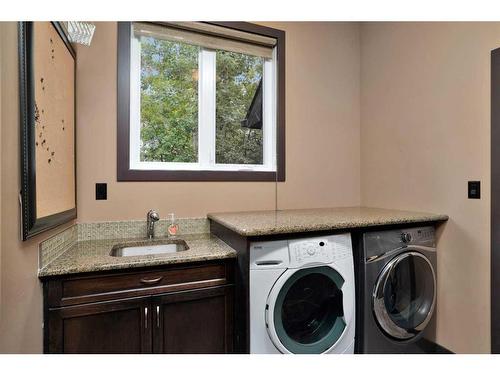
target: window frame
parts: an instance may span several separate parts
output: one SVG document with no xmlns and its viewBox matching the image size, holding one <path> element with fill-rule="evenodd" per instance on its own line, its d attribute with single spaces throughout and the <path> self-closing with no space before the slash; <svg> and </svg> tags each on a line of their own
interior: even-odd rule
<svg viewBox="0 0 500 375">
<path fill-rule="evenodd" d="M 118 22 L 117 63 L 118 68 L 117 75 L 117 181 L 285 181 L 285 31 L 245 22 L 207 22 L 211 24 L 261 35 L 277 39 L 276 50 L 276 75 L 275 79 L 277 96 L 275 100 L 276 122 L 275 137 L 276 143 L 275 147 L 276 153 L 276 171 L 249 170 L 173 169 L 169 170 L 157 169 L 131 169 L 130 143 L 131 139 L 130 113 L 131 57 L 131 38 L 132 22 Z M 161 25 L 161 21 L 155 23 Z"/>
</svg>

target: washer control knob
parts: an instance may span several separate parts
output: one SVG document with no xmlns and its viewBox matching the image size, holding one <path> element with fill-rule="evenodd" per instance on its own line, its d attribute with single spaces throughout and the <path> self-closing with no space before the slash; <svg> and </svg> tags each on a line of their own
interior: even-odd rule
<svg viewBox="0 0 500 375">
<path fill-rule="evenodd" d="M 405 233 L 404 231 L 401 235 L 401 238 L 404 243 L 407 243 L 411 242 L 412 238 L 411 234 L 409 233 Z"/>
<path fill-rule="evenodd" d="M 316 250 L 315 249 L 314 247 L 311 247 L 307 249 L 307 251 L 308 255 L 312 256 L 315 255 Z"/>
</svg>

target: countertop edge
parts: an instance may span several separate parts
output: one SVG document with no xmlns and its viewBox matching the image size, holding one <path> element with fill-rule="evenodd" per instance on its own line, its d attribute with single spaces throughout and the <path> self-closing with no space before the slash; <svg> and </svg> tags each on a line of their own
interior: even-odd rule
<svg viewBox="0 0 500 375">
<path fill-rule="evenodd" d="M 153 260 L 149 263 L 144 261 L 144 258 L 137 262 L 133 263 L 121 264 L 98 267 L 78 268 L 79 267 L 67 268 L 63 271 L 43 272 L 47 270 L 43 269 L 39 270 L 37 277 L 42 280 L 54 277 L 68 276 L 80 274 L 87 274 L 111 271 L 120 271 L 166 266 L 173 265 L 188 264 L 214 260 L 233 259 L 237 257 L 236 251 L 225 254 L 215 255 L 209 255 L 198 258 L 186 258 L 168 259 L 160 260 L 157 258 Z"/>
</svg>

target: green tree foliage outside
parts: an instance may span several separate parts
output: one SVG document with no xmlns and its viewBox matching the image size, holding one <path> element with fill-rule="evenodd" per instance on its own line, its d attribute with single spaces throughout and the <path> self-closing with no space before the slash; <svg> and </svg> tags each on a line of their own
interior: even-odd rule
<svg viewBox="0 0 500 375">
<path fill-rule="evenodd" d="M 216 58 L 217 63 L 216 100 L 216 162 L 223 164 L 263 164 L 262 129 L 249 129 L 241 126 L 241 122 L 246 116 L 259 83 L 262 77 L 263 59 L 248 55 L 223 51 L 217 51 Z"/>
<path fill-rule="evenodd" d="M 199 47 L 186 44 L 167 41 L 149 37 L 141 37 L 141 161 L 182 162 L 198 162 L 198 65 Z M 241 128 L 241 121 L 245 118 L 262 75 L 263 63 L 262 58 L 219 50 L 216 55 L 216 162 L 227 164 L 262 164 L 262 129 Z"/>
<path fill-rule="evenodd" d="M 142 142 L 141 161 L 182 162 L 197 162 L 198 106 L 198 87 L 197 76 L 199 47 L 147 37 L 141 37 L 141 138 Z"/>
</svg>

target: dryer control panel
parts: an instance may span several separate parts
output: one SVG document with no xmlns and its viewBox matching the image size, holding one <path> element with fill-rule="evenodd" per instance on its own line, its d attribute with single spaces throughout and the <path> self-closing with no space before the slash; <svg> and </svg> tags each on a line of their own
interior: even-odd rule
<svg viewBox="0 0 500 375">
<path fill-rule="evenodd" d="M 365 259 L 367 261 L 375 257 L 403 247 L 407 247 L 413 245 L 425 246 L 431 248 L 436 248 L 436 237 L 434 227 L 430 226 L 422 227 L 380 231 L 372 232 L 366 232 L 363 236 Z"/>
<path fill-rule="evenodd" d="M 350 236 L 349 234 L 341 234 L 343 235 L 338 235 L 289 241 L 290 265 L 291 268 L 303 266 L 307 264 L 326 264 L 343 259 L 352 257 L 352 250 Z"/>
</svg>

